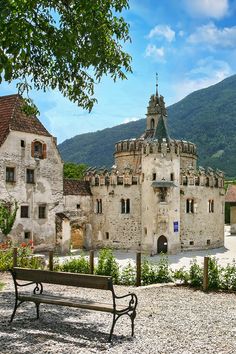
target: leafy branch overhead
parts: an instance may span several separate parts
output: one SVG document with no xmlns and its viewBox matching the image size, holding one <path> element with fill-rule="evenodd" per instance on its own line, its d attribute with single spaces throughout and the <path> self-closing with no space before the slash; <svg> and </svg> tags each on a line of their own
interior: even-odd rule
<svg viewBox="0 0 236 354">
<path fill-rule="evenodd" d="M 33 87 L 38 90 L 57 89 L 65 96 L 82 107 L 91 110 L 96 100 L 94 96 L 94 84 L 100 81 L 103 75 L 110 75 L 114 82 L 117 78 L 126 79 L 126 72 L 131 72 L 130 62 L 132 57 L 122 50 L 122 44 L 130 40 L 129 33 L 129 26 L 120 15 L 121 11 L 128 8 L 128 0 L 31 0 L 0 0 L 0 79 L 10 82 L 16 79 L 31 81 Z"/>
</svg>

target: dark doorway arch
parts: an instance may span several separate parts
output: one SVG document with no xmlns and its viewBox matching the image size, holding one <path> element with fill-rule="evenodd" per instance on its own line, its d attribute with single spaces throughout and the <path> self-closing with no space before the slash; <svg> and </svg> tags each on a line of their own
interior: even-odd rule
<svg viewBox="0 0 236 354">
<path fill-rule="evenodd" d="M 157 245 L 157 253 L 167 253 L 168 249 L 168 243 L 167 238 L 163 235 L 162 235 L 158 238 Z"/>
</svg>

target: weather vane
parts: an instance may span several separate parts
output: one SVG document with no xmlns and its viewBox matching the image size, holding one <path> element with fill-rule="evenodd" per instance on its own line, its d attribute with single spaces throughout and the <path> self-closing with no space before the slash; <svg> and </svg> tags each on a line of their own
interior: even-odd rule
<svg viewBox="0 0 236 354">
<path fill-rule="evenodd" d="M 158 96 L 158 73 L 156 73 L 156 96 Z"/>
</svg>

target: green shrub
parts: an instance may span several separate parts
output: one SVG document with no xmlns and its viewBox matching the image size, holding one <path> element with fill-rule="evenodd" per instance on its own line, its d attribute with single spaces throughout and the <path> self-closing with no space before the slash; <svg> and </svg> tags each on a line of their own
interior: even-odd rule
<svg viewBox="0 0 236 354">
<path fill-rule="evenodd" d="M 33 255 L 33 252 L 31 248 L 31 244 L 22 243 L 20 247 L 18 247 L 17 252 L 17 266 L 19 267 L 36 269 L 41 268 L 43 268 L 43 264 L 42 260 Z M 6 271 L 12 268 L 13 268 L 13 248 L 11 247 L 9 248 L 0 249 L 0 271 Z"/>
<path fill-rule="evenodd" d="M 57 270 L 65 272 L 80 273 L 89 274 L 90 272 L 90 267 L 89 262 L 85 257 L 84 255 L 81 255 L 80 258 L 73 258 L 68 260 L 62 264 L 58 266 Z M 54 265 L 54 270 L 56 270 L 55 267 Z"/>
<path fill-rule="evenodd" d="M 196 259 L 192 259 L 194 260 L 191 262 L 189 273 L 189 285 L 190 285 L 194 287 L 201 287 L 203 283 L 203 268 L 198 264 L 197 263 Z"/>
<path fill-rule="evenodd" d="M 115 258 L 111 249 L 103 249 L 99 251 L 98 259 L 98 263 L 96 268 L 95 266 L 95 274 L 108 276 L 112 276 L 113 280 L 113 281 L 116 285 L 119 281 L 119 267 L 118 263 Z"/>
<path fill-rule="evenodd" d="M 221 278 L 222 269 L 219 265 L 216 258 L 214 257 L 209 257 L 208 266 L 208 288 L 211 289 L 219 289 L 221 286 L 221 282 L 220 278 Z"/>
<path fill-rule="evenodd" d="M 187 285 L 189 282 L 189 278 L 190 278 L 188 270 L 185 270 L 185 267 L 181 267 L 180 269 L 174 271 L 173 274 L 173 279 L 175 280 L 179 280 L 185 285 Z"/>
<path fill-rule="evenodd" d="M 232 264 L 227 264 L 227 266 L 221 270 L 221 288 L 225 290 L 236 290 L 236 268 L 235 259 Z"/>
<path fill-rule="evenodd" d="M 142 285 L 146 285 L 158 283 L 163 283 L 172 281 L 171 270 L 170 272 L 167 255 L 161 254 L 160 261 L 156 264 L 151 264 L 148 260 L 144 259 L 142 263 L 141 269 Z"/>
<path fill-rule="evenodd" d="M 124 270 L 121 271 L 119 282 L 122 285 L 127 285 L 125 286 L 134 285 L 136 284 L 136 270 L 135 266 L 132 266 L 129 262 L 128 265 L 122 269 Z"/>
</svg>

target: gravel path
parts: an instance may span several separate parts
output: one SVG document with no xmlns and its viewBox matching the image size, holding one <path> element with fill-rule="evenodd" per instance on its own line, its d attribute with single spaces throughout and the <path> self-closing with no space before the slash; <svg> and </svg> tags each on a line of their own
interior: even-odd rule
<svg viewBox="0 0 236 354">
<path fill-rule="evenodd" d="M 207 294 L 182 287 L 170 286 L 154 286 L 132 289 L 119 286 L 114 287 L 119 296 L 133 290 L 137 295 L 139 301 L 137 315 L 135 322 L 135 338 L 130 338 L 130 326 L 129 317 L 121 319 L 116 325 L 112 344 L 107 343 L 111 322 L 111 314 L 47 305 L 41 305 L 41 320 L 35 320 L 35 308 L 33 304 L 25 304 L 20 307 L 12 324 L 7 323 L 13 310 L 14 296 L 13 284 L 9 275 L 0 273 L 0 281 L 7 282 L 4 290 L 0 292 L 0 354 L 47 353 L 65 354 L 108 353 L 128 353 L 133 354 L 137 353 L 168 354 L 193 354 L 197 353 L 232 354 L 236 353 L 236 298 L 234 293 L 211 293 Z M 110 292 L 97 291 L 80 289 L 48 285 L 46 289 L 62 294 L 74 296 L 89 298 L 97 297 L 101 300 L 110 301 Z"/>
</svg>

